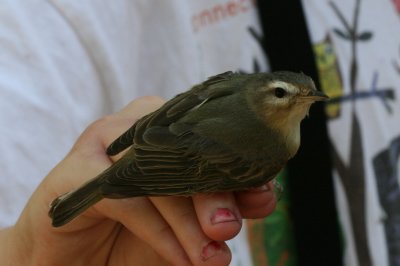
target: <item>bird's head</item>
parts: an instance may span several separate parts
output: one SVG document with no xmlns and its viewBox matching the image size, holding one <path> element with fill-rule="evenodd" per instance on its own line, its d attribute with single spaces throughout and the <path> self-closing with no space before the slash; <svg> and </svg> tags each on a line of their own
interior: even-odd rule
<svg viewBox="0 0 400 266">
<path fill-rule="evenodd" d="M 297 73 L 283 71 L 264 74 L 260 74 L 249 91 L 248 97 L 255 111 L 266 124 L 270 128 L 275 130 L 294 146 L 293 149 L 297 150 L 300 140 L 300 123 L 308 113 L 311 105 L 315 102 L 328 99 L 328 96 L 317 90 L 313 81 L 311 78 L 301 73 Z"/>
</svg>

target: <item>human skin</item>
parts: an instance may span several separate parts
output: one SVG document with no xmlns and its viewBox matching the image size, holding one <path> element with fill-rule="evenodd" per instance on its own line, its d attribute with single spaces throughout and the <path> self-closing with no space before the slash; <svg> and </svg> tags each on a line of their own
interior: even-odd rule
<svg viewBox="0 0 400 266">
<path fill-rule="evenodd" d="M 53 228 L 48 213 L 50 204 L 53 199 L 79 186 L 111 165 L 121 154 L 111 158 L 106 155 L 105 150 L 110 143 L 142 116 L 156 109 L 165 102 L 159 97 L 143 97 L 132 102 L 121 111 L 103 118 L 93 123 L 84 131 L 68 154 L 45 178 L 33 194 L 15 225 L 0 231 L 0 260 L 3 265 L 156 265 L 228 265 L 231 259 L 231 253 L 225 242 L 240 232 L 243 218 L 261 218 L 267 216 L 274 210 L 276 202 L 271 183 L 256 189 L 231 193 L 200 194 L 189 197 L 139 197 L 115 200 L 105 199 L 96 204 L 70 223 L 60 228 Z"/>
</svg>

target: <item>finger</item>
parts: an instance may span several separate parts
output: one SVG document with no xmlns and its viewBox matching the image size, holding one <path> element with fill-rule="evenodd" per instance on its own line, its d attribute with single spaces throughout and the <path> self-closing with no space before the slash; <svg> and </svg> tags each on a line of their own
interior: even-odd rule
<svg viewBox="0 0 400 266">
<path fill-rule="evenodd" d="M 245 218 L 262 218 L 267 216 L 271 214 L 274 210 L 276 206 L 276 196 L 273 190 L 273 186 L 272 182 L 270 182 L 258 188 L 250 190 L 237 192 L 235 194 L 237 204 L 241 214 Z"/>
<path fill-rule="evenodd" d="M 187 256 L 171 228 L 150 201 L 145 197 L 136 197 L 138 198 L 119 199 L 117 200 L 105 199 L 95 207 L 99 212 L 113 220 L 117 221 L 124 225 L 129 231 L 147 243 L 162 257 L 168 261 L 173 265 L 188 265 L 190 264 Z"/>
<path fill-rule="evenodd" d="M 239 233 L 242 225 L 242 220 L 240 212 L 236 204 L 235 199 L 232 193 L 215 193 L 211 194 L 198 194 L 193 196 L 193 202 L 201 227 L 209 238 L 219 241 L 225 241 L 230 239 Z"/>
<path fill-rule="evenodd" d="M 133 248 L 126 248 L 122 249 L 118 248 L 114 249 L 112 254 L 110 254 L 109 258 L 108 265 L 155 265 L 160 266 L 173 265 L 162 257 L 147 243 L 130 232 L 127 228 L 123 227 L 120 232 L 116 242 L 114 244 L 115 247 L 121 246 L 124 247 L 135 247 Z"/>
<path fill-rule="evenodd" d="M 132 101 L 119 112 L 106 116 L 92 123 L 83 133 L 72 148 L 71 152 L 78 152 L 85 157 L 93 159 L 93 155 L 98 159 L 102 157 L 103 160 L 107 159 L 109 163 L 108 157 L 105 153 L 106 148 L 117 138 L 124 132 L 130 128 L 135 122 L 143 116 L 159 108 L 165 101 L 161 98 L 153 96 L 147 96 Z M 112 157 L 112 161 L 116 161 L 124 154 L 122 153 L 117 156 Z"/>
<path fill-rule="evenodd" d="M 158 109 L 166 101 L 161 98 L 154 96 L 147 96 L 136 99 L 126 106 L 120 111 L 109 116 L 104 119 L 106 123 L 108 123 L 111 119 L 114 125 L 107 124 L 109 131 L 108 130 L 108 134 L 105 134 L 102 140 L 104 149 L 106 148 L 117 138 L 123 133 L 133 126 L 140 118 Z M 125 154 L 126 150 L 110 158 L 115 161 L 121 158 Z"/>
<path fill-rule="evenodd" d="M 196 213 L 194 209 L 192 201 L 190 197 L 152 197 L 151 200 L 161 214 L 171 227 L 182 246 L 188 255 L 191 261 L 195 265 L 228 265 L 231 259 L 230 251 L 227 245 L 223 242 L 213 240 L 206 236 L 198 222 Z"/>
<path fill-rule="evenodd" d="M 165 100 L 159 97 L 155 96 L 146 96 L 144 97 L 138 98 L 132 101 L 122 109 L 118 112 L 114 114 L 118 116 L 130 117 L 134 114 L 135 117 L 138 118 L 143 116 L 158 109 L 161 105 L 165 103 Z"/>
</svg>

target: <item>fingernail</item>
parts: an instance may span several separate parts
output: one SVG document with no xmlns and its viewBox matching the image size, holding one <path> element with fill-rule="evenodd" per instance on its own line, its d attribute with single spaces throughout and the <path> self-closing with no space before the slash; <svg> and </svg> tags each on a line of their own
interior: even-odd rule
<svg viewBox="0 0 400 266">
<path fill-rule="evenodd" d="M 201 255 L 202 260 L 205 261 L 214 256 L 222 249 L 221 245 L 219 243 L 215 241 L 210 241 L 203 249 Z"/>
<path fill-rule="evenodd" d="M 270 186 L 267 184 L 266 184 L 262 185 L 262 186 L 251 189 L 253 191 L 255 191 L 266 192 L 271 190 Z"/>
<path fill-rule="evenodd" d="M 211 217 L 211 223 L 214 224 L 227 222 L 238 221 L 237 217 L 236 216 L 230 209 L 226 208 L 219 208 L 215 210 Z"/>
</svg>

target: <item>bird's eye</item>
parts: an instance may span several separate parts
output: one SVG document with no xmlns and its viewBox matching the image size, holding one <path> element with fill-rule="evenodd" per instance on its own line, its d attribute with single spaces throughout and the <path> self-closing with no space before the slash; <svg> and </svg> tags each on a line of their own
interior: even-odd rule
<svg viewBox="0 0 400 266">
<path fill-rule="evenodd" d="M 276 89 L 275 87 L 274 93 L 277 98 L 283 98 L 286 94 L 287 93 L 286 90 L 282 89 L 284 88 L 278 87 Z"/>
</svg>

